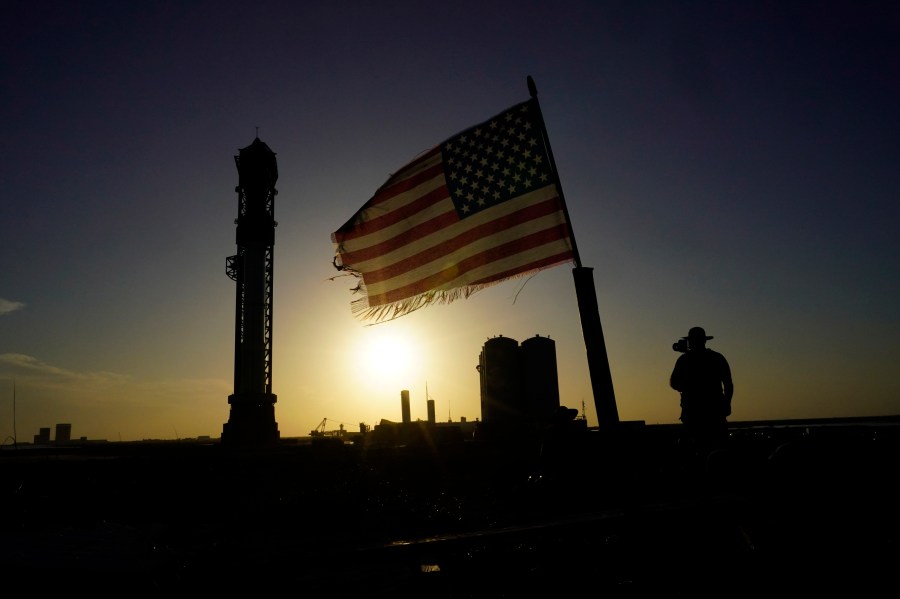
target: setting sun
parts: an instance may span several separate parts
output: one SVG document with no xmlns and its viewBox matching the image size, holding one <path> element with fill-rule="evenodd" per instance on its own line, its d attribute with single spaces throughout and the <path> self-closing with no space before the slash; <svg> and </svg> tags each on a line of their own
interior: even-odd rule
<svg viewBox="0 0 900 599">
<path fill-rule="evenodd" d="M 392 330 L 373 331 L 361 348 L 361 353 L 359 363 L 364 364 L 370 380 L 377 381 L 400 388 L 410 385 L 418 376 L 418 354 L 409 336 Z"/>
</svg>

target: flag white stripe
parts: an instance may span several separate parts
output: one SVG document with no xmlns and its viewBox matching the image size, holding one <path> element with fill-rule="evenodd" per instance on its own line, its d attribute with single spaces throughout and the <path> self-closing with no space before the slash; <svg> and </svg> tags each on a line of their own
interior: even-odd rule
<svg viewBox="0 0 900 599">
<path fill-rule="evenodd" d="M 502 218 L 528 207 L 555 197 L 557 193 L 554 185 L 549 185 L 509 201 L 505 202 L 441 229 L 414 243 L 400 247 L 393 251 L 353 265 L 354 269 L 364 272 L 380 269 L 452 239 L 470 229 L 486 224 L 495 219 Z M 392 226 L 342 243 L 342 251 L 346 254 L 361 250 L 389 240 L 398 234 L 407 232 L 414 226 L 427 221 L 449 211 L 455 211 L 452 201 L 448 198 L 424 211 L 428 216 L 421 219 L 418 214 L 413 218 L 399 222 Z M 495 235 L 507 235 L 502 230 Z"/>
<path fill-rule="evenodd" d="M 546 229 L 552 228 L 565 222 L 561 212 L 558 212 L 520 224 L 504 231 L 502 235 L 494 234 L 479 239 L 457 250 L 438 259 L 399 274 L 392 278 L 372 284 L 366 284 L 369 295 L 380 295 L 434 274 L 475 255 L 481 254 L 515 240 Z M 398 260 L 397 252 L 392 253 L 393 260 L 384 260 L 383 257 L 365 263 L 363 272 L 371 272 L 390 266 Z M 405 247 L 403 254 L 413 256 L 424 248 L 418 243 L 414 252 Z M 473 281 L 483 278 L 481 274 L 471 276 L 467 275 L 463 279 Z M 441 239 L 435 241 L 429 247 L 440 245 L 447 240 Z M 569 240 L 564 240 L 563 245 L 570 249 Z M 497 272 L 506 270 L 490 267 Z M 523 262 L 531 262 L 532 258 Z"/>
<path fill-rule="evenodd" d="M 455 211 L 454 207 L 448 196 L 440 201 L 412 215 L 408 218 L 386 227 L 375 230 L 369 234 L 340 242 L 342 253 L 353 253 L 392 239 L 399 234 L 448 212 Z M 394 210 L 401 208 L 425 194 L 446 184 L 442 173 L 441 175 L 416 188 L 397 196 L 388 202 L 372 207 L 366 208 L 363 215 L 363 222 L 369 221 L 375 218 L 384 216 Z"/>
<path fill-rule="evenodd" d="M 527 251 L 504 258 L 467 271 L 464 275 L 445 285 L 441 285 L 436 289 L 445 290 L 486 279 L 498 273 L 515 269 L 520 266 L 529 264 L 544 257 L 570 251 L 571 247 L 567 239 L 557 239 L 553 242 L 532 248 Z"/>
<path fill-rule="evenodd" d="M 364 209 L 364 212 L 374 209 L 373 215 L 387 213 L 399 209 L 416 200 L 423 195 L 445 184 L 443 170 L 433 178 L 422 182 L 412 188 Z M 391 188 L 442 162 L 441 154 L 439 153 L 420 164 L 420 168 L 416 168 L 408 173 L 404 172 L 402 176 L 379 190 L 374 197 L 384 193 Z"/>
</svg>

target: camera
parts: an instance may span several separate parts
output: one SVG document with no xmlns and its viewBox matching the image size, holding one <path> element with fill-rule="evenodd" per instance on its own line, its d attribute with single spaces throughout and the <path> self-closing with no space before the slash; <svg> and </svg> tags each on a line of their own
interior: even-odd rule
<svg viewBox="0 0 900 599">
<path fill-rule="evenodd" d="M 684 353 L 688 351 L 689 347 L 688 343 L 688 339 L 682 338 L 675 342 L 672 346 L 673 351 Z"/>
</svg>

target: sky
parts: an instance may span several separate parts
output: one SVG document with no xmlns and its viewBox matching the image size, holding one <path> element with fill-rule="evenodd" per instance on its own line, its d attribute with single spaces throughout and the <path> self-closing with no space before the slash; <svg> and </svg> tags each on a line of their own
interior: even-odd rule
<svg viewBox="0 0 900 599">
<path fill-rule="evenodd" d="M 6 140 L 0 152 L 0 436 L 4 443 L 31 441 L 41 428 L 70 422 L 73 438 L 125 440 L 219 437 L 228 418 L 233 381 L 235 287 L 225 272 L 225 258 L 236 253 L 237 173 L 233 157 L 257 136 L 276 153 L 279 172 L 275 209 L 273 371 L 276 421 L 282 438 L 306 435 L 326 418 L 326 430 L 401 419 L 400 390 L 410 390 L 412 419 L 427 419 L 427 397 L 434 400 L 438 421 L 480 418 L 478 357 L 485 340 L 501 335 L 517 340 L 549 335 L 556 343 L 561 402 L 598 425 L 570 264 L 559 266 L 374 326 L 354 317 L 350 309 L 352 280 L 334 277 L 332 235 L 393 173 L 423 151 L 529 97 L 525 79 L 534 78 L 582 264 L 592 269 L 619 418 L 657 424 L 678 422 L 678 395 L 667 384 L 677 354 L 671 346 L 693 326 L 703 326 L 731 365 L 735 384 L 732 421 L 900 415 L 900 201 L 900 5 L 893 2 L 814 2 L 468 1 L 273 1 L 7 2 L 0 28 L 0 130 Z"/>
</svg>

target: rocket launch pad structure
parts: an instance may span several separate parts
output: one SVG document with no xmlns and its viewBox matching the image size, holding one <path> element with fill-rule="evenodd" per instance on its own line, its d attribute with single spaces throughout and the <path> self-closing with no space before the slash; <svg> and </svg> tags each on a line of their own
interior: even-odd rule
<svg viewBox="0 0 900 599">
<path fill-rule="evenodd" d="M 239 197 L 236 236 L 237 254 L 226 258 L 226 273 L 236 284 L 234 372 L 234 393 L 227 398 L 230 408 L 229 421 L 223 426 L 222 443 L 233 446 L 261 446 L 274 444 L 280 437 L 274 411 L 277 396 L 272 392 L 274 255 L 274 200 L 277 193 L 275 186 L 278 176 L 275 153 L 257 137 L 249 146 L 240 149 L 235 161 L 239 175 L 239 183 L 235 190 Z"/>
</svg>

